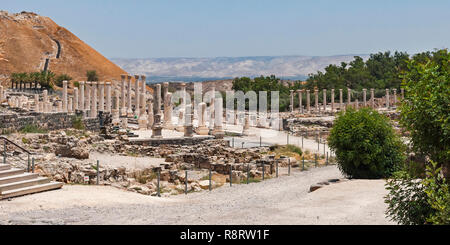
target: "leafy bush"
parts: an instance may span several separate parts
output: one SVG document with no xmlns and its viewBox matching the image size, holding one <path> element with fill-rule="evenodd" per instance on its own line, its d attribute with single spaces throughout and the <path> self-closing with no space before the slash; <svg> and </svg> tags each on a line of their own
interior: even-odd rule
<svg viewBox="0 0 450 245">
<path fill-rule="evenodd" d="M 432 208 L 427 201 L 427 196 L 424 191 L 424 187 L 419 180 L 413 178 L 405 171 L 399 171 L 392 175 L 392 179 L 389 179 L 386 184 L 386 188 L 390 193 L 385 197 L 385 201 L 388 205 L 386 215 L 392 220 L 404 225 L 411 225 L 426 224 L 426 218 L 430 216 L 432 212 Z"/>
<path fill-rule="evenodd" d="M 71 81 L 72 79 L 73 78 L 66 74 L 62 74 L 58 76 L 55 79 L 55 85 L 59 87 L 62 87 L 63 85 L 63 81 Z"/>
<path fill-rule="evenodd" d="M 442 167 L 438 168 L 436 162 L 431 162 L 432 165 L 427 165 L 427 178 L 422 181 L 423 185 L 426 186 L 424 190 L 428 198 L 427 200 L 434 212 L 427 218 L 427 222 L 434 224 L 441 225 L 450 225 L 450 198 L 449 185 L 444 177 L 442 173 Z"/>
<path fill-rule="evenodd" d="M 26 125 L 18 131 L 20 131 L 22 133 L 41 133 L 41 134 L 49 132 L 45 129 L 44 129 L 32 124 L 27 124 L 29 125 Z"/>
<path fill-rule="evenodd" d="M 87 80 L 90 81 L 98 81 L 99 79 L 96 71 L 94 70 L 90 70 L 86 72 Z"/>
<path fill-rule="evenodd" d="M 400 171 L 394 174 L 391 179 L 387 181 L 386 188 L 390 193 L 385 197 L 385 203 L 389 204 L 386 213 L 392 220 L 404 225 L 442 224 L 450 224 L 450 197 L 449 186 L 442 174 L 442 168 L 438 168 L 434 161 L 427 165 L 426 178 L 422 180 L 414 178 L 405 171 Z"/>
<path fill-rule="evenodd" d="M 404 146 L 401 141 L 398 135 L 396 135 L 390 123 L 388 118 L 369 108 L 364 108 L 358 111 L 348 108 L 346 112 L 341 112 L 336 119 L 328 140 L 330 148 L 335 152 L 338 166 L 343 173 L 352 178 L 378 178 L 387 177 L 399 169 L 400 163 L 403 162 L 405 157 L 403 153 Z"/>
<path fill-rule="evenodd" d="M 82 117 L 80 116 L 74 116 L 72 120 L 73 129 L 74 128 L 80 130 L 84 130 L 85 128 L 84 122 L 82 121 Z"/>
<path fill-rule="evenodd" d="M 450 95 L 450 53 L 446 50 L 440 50 L 433 53 L 416 57 L 415 60 L 408 62 L 408 71 L 403 75 L 405 92 L 405 101 L 400 108 L 401 114 L 401 124 L 410 134 L 413 151 L 428 157 L 442 166 L 447 170 L 448 177 L 450 177 L 449 169 L 450 157 Z"/>
</svg>

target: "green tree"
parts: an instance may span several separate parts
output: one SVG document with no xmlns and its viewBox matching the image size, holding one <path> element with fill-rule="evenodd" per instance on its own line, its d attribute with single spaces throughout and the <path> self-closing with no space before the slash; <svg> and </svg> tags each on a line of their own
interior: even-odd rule
<svg viewBox="0 0 450 245">
<path fill-rule="evenodd" d="M 388 177 L 393 173 L 398 170 L 405 157 L 403 153 L 404 147 L 398 135 L 396 135 L 387 117 L 370 108 L 364 108 L 358 111 L 348 107 L 345 112 L 341 112 L 336 119 L 328 139 L 330 148 L 336 153 L 336 157 L 339 169 L 346 175 L 353 178 L 379 178 Z"/>
<path fill-rule="evenodd" d="M 411 142 L 413 151 L 428 157 L 432 160 L 443 166 L 447 177 L 449 177 L 450 151 L 450 80 L 449 70 L 450 54 L 447 50 L 439 50 L 430 54 L 428 53 L 416 55 L 412 60 L 408 62 L 408 71 L 402 75 L 405 92 L 405 102 L 400 106 L 401 117 L 400 121 L 402 126 L 410 133 Z"/>
<path fill-rule="evenodd" d="M 55 79 L 55 85 L 59 87 L 62 87 L 63 83 L 63 81 L 71 81 L 72 79 L 73 78 L 66 74 L 60 74 L 62 75 L 58 75 Z"/>
<path fill-rule="evenodd" d="M 87 80 L 90 81 L 98 81 L 99 79 L 96 71 L 94 70 L 90 70 L 86 72 Z"/>
</svg>

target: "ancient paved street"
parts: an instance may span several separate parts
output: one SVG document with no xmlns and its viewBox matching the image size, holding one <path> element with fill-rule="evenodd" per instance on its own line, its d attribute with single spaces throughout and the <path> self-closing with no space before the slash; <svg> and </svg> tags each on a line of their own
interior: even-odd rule
<svg viewBox="0 0 450 245">
<path fill-rule="evenodd" d="M 131 224 L 234 224 L 238 225 L 249 224 L 394 224 L 385 218 L 384 213 L 386 207 L 383 201 L 383 197 L 386 193 L 383 180 L 353 180 L 330 185 L 308 194 L 310 185 L 333 178 L 342 178 L 341 174 L 335 166 L 331 166 L 298 173 L 296 169 L 292 176 L 284 176 L 278 179 L 271 179 L 259 184 L 224 186 L 210 193 L 206 191 L 187 195 L 180 195 L 167 198 L 156 198 L 120 190 L 112 187 L 105 187 L 73 185 L 65 185 L 62 190 L 41 193 L 0 202 L 0 224 Z"/>
</svg>

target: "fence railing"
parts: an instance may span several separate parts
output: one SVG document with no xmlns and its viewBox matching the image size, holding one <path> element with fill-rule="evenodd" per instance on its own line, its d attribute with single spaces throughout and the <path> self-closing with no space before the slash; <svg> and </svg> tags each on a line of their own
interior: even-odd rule
<svg viewBox="0 0 450 245">
<path fill-rule="evenodd" d="M 31 152 L 19 145 L 14 142 L 3 136 L 0 136 L 0 140 L 4 141 L 3 142 L 3 164 L 6 164 L 7 162 L 7 144 L 13 145 L 15 147 L 21 150 L 25 153 L 27 154 L 27 172 L 30 172 L 30 167 L 33 173 L 34 173 L 35 166 L 34 162 L 34 158 L 30 158 L 30 157 L 35 154 Z"/>
</svg>

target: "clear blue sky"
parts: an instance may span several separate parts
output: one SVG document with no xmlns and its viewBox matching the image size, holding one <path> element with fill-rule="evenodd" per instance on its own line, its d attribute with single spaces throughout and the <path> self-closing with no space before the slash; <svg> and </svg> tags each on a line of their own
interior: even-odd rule
<svg viewBox="0 0 450 245">
<path fill-rule="evenodd" d="M 315 55 L 319 56 L 343 54 L 364 54 L 389 50 L 397 50 L 413 53 L 440 48 L 450 48 L 450 1 L 446 0 L 366 0 L 317 0 L 313 1 L 289 0 L 270 1 L 264 0 L 151 0 L 79 0 L 75 1 L 57 0 L 2 0 L 0 8 L 9 12 L 32 11 L 51 18 L 58 24 L 66 28 L 107 57 L 112 58 L 183 57 L 250 56 L 283 55 Z"/>
</svg>

